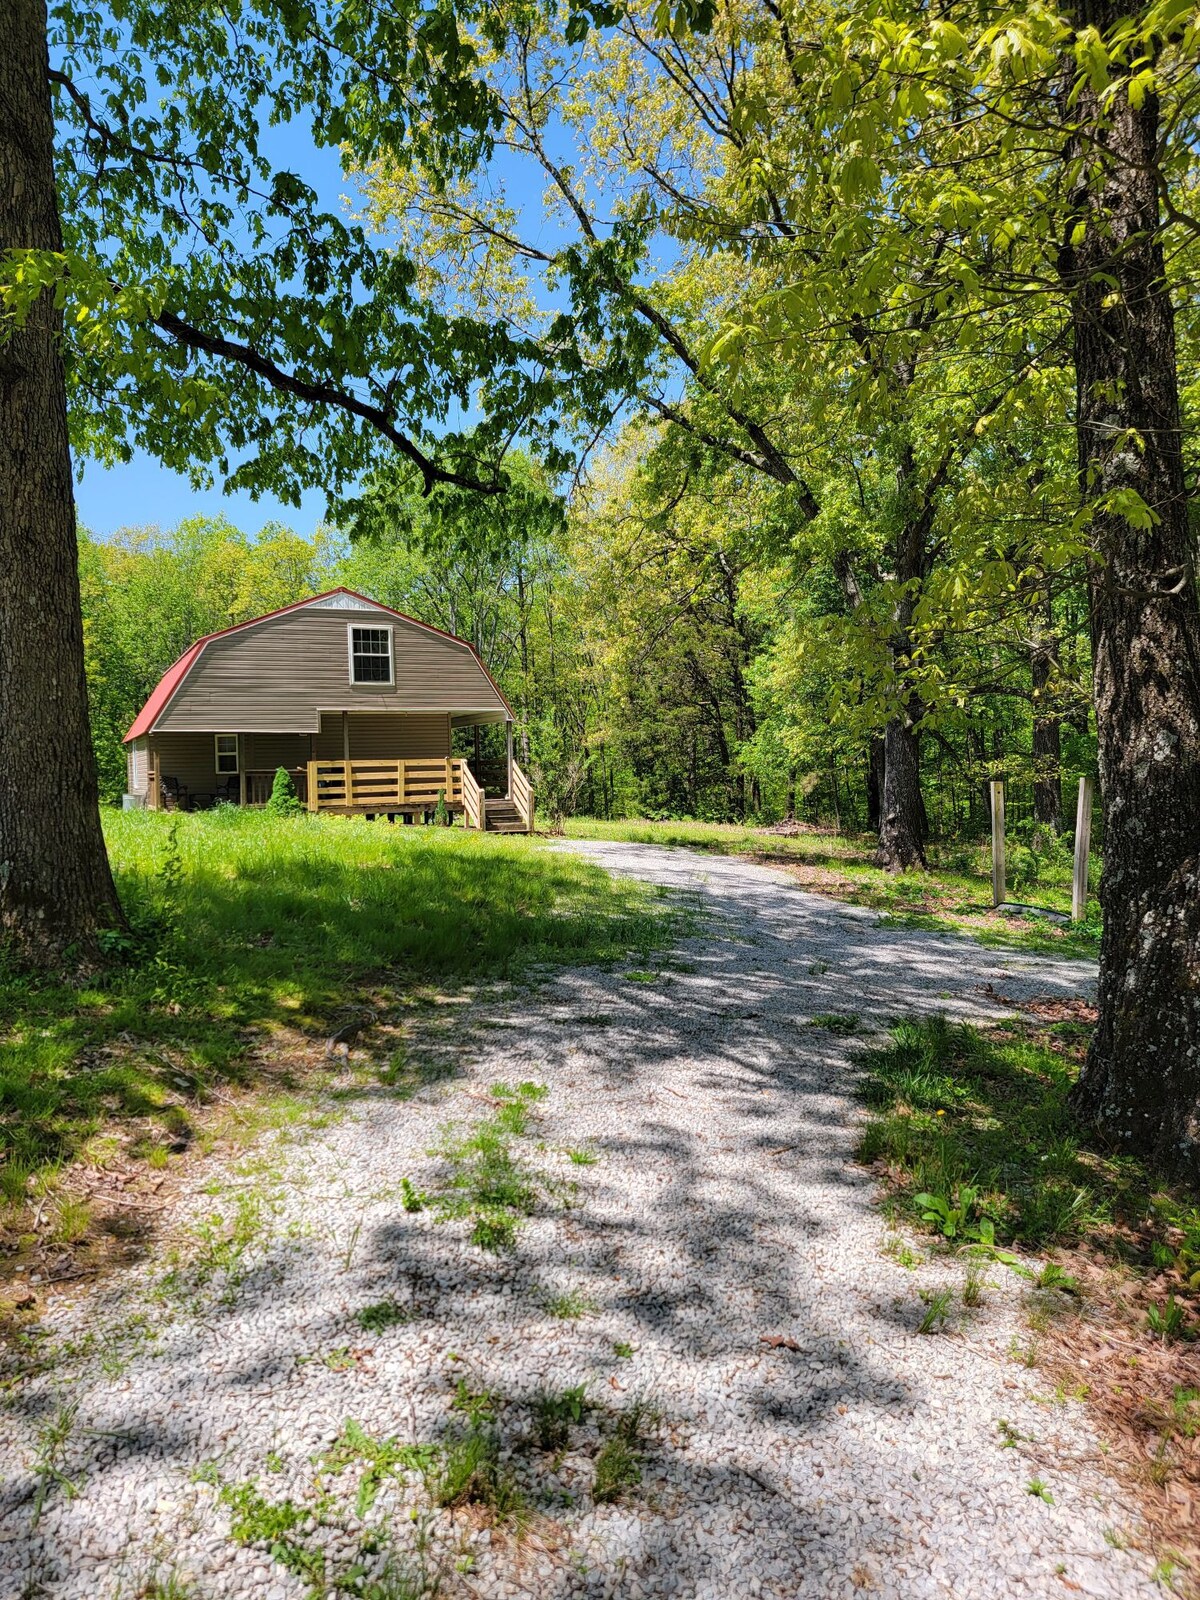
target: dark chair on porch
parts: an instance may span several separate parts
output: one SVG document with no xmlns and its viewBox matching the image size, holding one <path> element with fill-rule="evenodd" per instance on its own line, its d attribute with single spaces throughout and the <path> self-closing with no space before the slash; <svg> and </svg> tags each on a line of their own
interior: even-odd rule
<svg viewBox="0 0 1200 1600">
<path fill-rule="evenodd" d="M 240 778 L 235 775 L 227 778 L 225 782 L 216 786 L 215 790 L 194 793 L 191 798 L 193 808 L 197 810 L 208 810 L 219 804 L 238 804 L 240 800 Z"/>
<path fill-rule="evenodd" d="M 189 807 L 189 790 L 176 777 L 163 773 L 159 779 L 159 785 L 162 809 L 186 811 Z"/>
</svg>

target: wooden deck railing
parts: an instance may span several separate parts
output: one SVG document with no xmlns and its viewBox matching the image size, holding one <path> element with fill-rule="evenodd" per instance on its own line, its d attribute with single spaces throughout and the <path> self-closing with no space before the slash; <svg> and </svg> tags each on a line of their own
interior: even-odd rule
<svg viewBox="0 0 1200 1600">
<path fill-rule="evenodd" d="M 360 810 L 372 813 L 406 809 L 434 811 L 441 793 L 448 807 L 466 810 L 463 777 L 467 765 L 461 759 L 387 760 L 355 760 L 347 761 L 315 761 L 308 764 L 307 804 L 310 811 L 335 810 Z"/>
<path fill-rule="evenodd" d="M 512 765 L 512 784 L 510 797 L 521 814 L 528 832 L 533 832 L 535 808 L 534 792 L 526 776 L 520 766 L 514 761 Z"/>
<path fill-rule="evenodd" d="M 484 829 L 485 819 L 484 791 L 477 782 L 467 763 L 463 761 L 459 765 L 461 769 L 460 778 L 463 808 L 467 825 L 480 830 Z"/>
</svg>

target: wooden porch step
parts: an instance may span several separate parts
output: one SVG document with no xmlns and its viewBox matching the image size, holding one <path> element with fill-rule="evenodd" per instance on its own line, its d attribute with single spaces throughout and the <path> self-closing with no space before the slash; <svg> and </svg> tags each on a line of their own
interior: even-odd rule
<svg viewBox="0 0 1200 1600">
<path fill-rule="evenodd" d="M 509 800 L 485 798 L 485 830 L 503 833 L 523 833 L 527 831 L 523 817 L 514 802 Z"/>
</svg>

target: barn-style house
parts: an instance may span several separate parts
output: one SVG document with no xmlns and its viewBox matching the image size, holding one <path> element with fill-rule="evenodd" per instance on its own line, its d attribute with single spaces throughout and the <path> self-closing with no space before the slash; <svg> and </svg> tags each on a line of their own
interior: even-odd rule
<svg viewBox="0 0 1200 1600">
<path fill-rule="evenodd" d="M 197 640 L 164 675 L 127 733 L 129 805 L 199 809 L 223 801 L 255 806 L 267 800 L 277 769 L 286 768 L 309 811 L 410 818 L 432 814 L 440 798 L 470 826 L 501 831 L 531 831 L 534 801 L 527 778 L 513 758 L 512 710 L 470 643 L 346 588 L 338 588 Z M 503 723 L 507 731 L 507 759 L 496 772 L 452 753 L 453 730 Z"/>
</svg>

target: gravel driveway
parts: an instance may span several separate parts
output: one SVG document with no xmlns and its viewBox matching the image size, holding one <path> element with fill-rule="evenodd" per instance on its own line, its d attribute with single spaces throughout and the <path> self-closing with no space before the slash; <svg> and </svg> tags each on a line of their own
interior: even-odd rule
<svg viewBox="0 0 1200 1600">
<path fill-rule="evenodd" d="M 302 1597 L 318 1572 L 376 1600 L 445 1596 L 732 1597 L 1158 1595 L 1144 1555 L 1121 1547 L 1137 1516 L 1102 1470 L 1085 1413 L 1008 1355 L 1024 1331 L 1021 1281 L 997 1267 L 983 1305 L 940 1335 L 919 1335 L 920 1290 L 962 1283 L 963 1265 L 938 1256 L 909 1271 L 882 1252 L 887 1232 L 868 1176 L 855 1166 L 852 1043 L 807 1020 L 836 1011 L 878 1026 L 901 1012 L 996 1017 L 1002 996 L 1086 994 L 1091 967 L 987 949 L 966 939 L 881 927 L 875 914 L 804 893 L 774 869 L 641 845 L 578 843 L 559 846 L 692 897 L 703 913 L 693 934 L 648 971 L 565 971 L 533 989 L 481 993 L 408 1029 L 410 1058 L 460 1071 L 404 1100 L 384 1090 L 346 1101 L 327 1125 L 271 1136 L 188 1200 L 179 1239 L 250 1238 L 200 1281 L 154 1263 L 53 1314 L 45 1370 L 8 1394 L 0 1501 L 0 1595 Z M 400 1184 L 435 1185 L 447 1122 L 462 1129 L 488 1115 L 486 1086 L 498 1081 L 548 1087 L 516 1152 L 543 1179 L 542 1200 L 509 1254 L 492 1255 L 467 1242 L 467 1225 L 403 1209 Z M 520 1539 L 470 1507 L 430 1512 L 417 1473 L 327 1456 L 349 1418 L 373 1441 L 428 1442 L 452 1437 L 484 1390 L 504 1457 L 535 1512 Z M 597 1452 L 637 1401 L 642 1403 L 640 1483 L 610 1504 L 592 1498 Z M 535 1397 L 584 1386 L 587 1405 L 554 1448 L 536 1437 Z M 230 1537 L 254 1493 L 295 1508 L 292 1523 L 255 1544 Z M 365 1331 L 355 1314 L 392 1302 L 399 1321 Z M 382 1530 L 398 1527 L 399 1563 L 386 1578 Z"/>
</svg>

